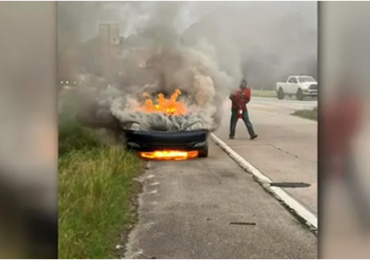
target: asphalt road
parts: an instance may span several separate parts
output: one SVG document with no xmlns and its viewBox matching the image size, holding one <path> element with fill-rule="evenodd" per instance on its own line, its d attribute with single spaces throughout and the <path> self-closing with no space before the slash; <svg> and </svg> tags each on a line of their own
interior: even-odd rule
<svg viewBox="0 0 370 260">
<path fill-rule="evenodd" d="M 230 111 L 230 105 L 227 100 L 224 104 L 224 119 L 221 126 L 215 134 L 220 138 L 250 163 L 274 181 L 290 186 L 290 188 L 285 188 L 286 191 L 312 212 L 317 214 L 317 122 L 290 115 L 296 110 L 306 107 L 316 107 L 317 101 L 278 100 L 271 98 L 253 98 L 249 106 L 249 113 L 256 132 L 259 136 L 257 140 L 250 141 L 246 128 L 243 122 L 239 121 L 237 127 L 235 140 L 228 140 L 228 134 Z"/>
<path fill-rule="evenodd" d="M 146 259 L 151 257 L 160 258 L 206 258 L 271 258 L 317 258 L 317 238 L 300 223 L 276 200 L 264 191 L 262 187 L 247 173 L 243 170 L 218 147 L 211 142 L 209 158 L 175 162 L 150 162 L 149 168 L 141 178 L 144 188 L 139 200 L 139 221 L 130 235 L 125 258 L 133 258 Z M 250 225 L 233 225 L 229 222 L 242 222 L 253 223 Z"/>
<path fill-rule="evenodd" d="M 292 98 L 287 98 L 282 100 L 278 100 L 277 98 L 252 97 L 252 100 L 251 105 L 257 107 L 258 107 L 263 110 L 269 110 L 278 111 L 281 113 L 288 113 L 288 114 L 295 110 L 310 109 L 314 109 L 312 108 L 317 107 L 318 103 L 317 99 L 309 98 L 306 99 L 302 101 L 299 101 Z"/>
</svg>

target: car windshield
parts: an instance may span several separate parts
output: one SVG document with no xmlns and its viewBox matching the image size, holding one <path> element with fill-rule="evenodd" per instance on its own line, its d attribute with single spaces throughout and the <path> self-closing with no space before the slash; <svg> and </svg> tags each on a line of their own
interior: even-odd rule
<svg viewBox="0 0 370 260">
<path fill-rule="evenodd" d="M 313 77 L 307 76 L 302 76 L 304 77 L 299 77 L 299 82 L 315 82 L 316 81 Z"/>
</svg>

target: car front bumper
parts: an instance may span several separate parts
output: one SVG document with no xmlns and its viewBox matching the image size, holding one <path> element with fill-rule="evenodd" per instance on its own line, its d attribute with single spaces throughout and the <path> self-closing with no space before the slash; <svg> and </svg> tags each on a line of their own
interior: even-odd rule
<svg viewBox="0 0 370 260">
<path fill-rule="evenodd" d="M 186 131 L 174 132 L 152 131 L 143 131 L 125 130 L 124 133 L 125 133 L 126 145 L 127 149 L 138 152 L 144 152 L 167 151 L 200 151 L 208 146 L 208 142 L 209 132 L 206 130 L 198 130 Z"/>
</svg>

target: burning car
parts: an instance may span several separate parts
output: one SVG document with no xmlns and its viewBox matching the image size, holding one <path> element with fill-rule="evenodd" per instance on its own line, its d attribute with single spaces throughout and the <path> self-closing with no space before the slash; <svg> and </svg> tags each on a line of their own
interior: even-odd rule
<svg viewBox="0 0 370 260">
<path fill-rule="evenodd" d="M 172 159 L 179 160 L 189 159 L 199 157 L 208 157 L 208 138 L 209 134 L 207 130 L 197 130 L 174 132 L 152 131 L 145 131 L 125 130 L 127 148 L 138 153 L 140 157 L 148 159 L 168 160 Z"/>
<path fill-rule="evenodd" d="M 159 93 L 156 103 L 153 101 L 152 97 L 145 93 L 143 94 L 146 98 L 145 103 L 142 107 L 138 108 L 138 112 L 143 112 L 148 115 L 151 115 L 153 122 L 157 122 L 163 119 L 173 125 L 179 126 L 173 129 L 166 127 L 164 123 L 152 124 L 149 130 L 136 129 L 124 129 L 125 139 L 127 149 L 137 152 L 140 157 L 148 159 L 165 160 L 181 160 L 194 158 L 198 157 L 203 158 L 208 157 L 208 146 L 209 130 L 205 129 L 194 129 L 188 130 L 191 126 L 190 121 L 186 118 L 187 114 L 187 108 L 183 102 L 178 102 L 177 99 L 181 93 L 179 88 L 168 98 L 163 93 Z"/>
</svg>

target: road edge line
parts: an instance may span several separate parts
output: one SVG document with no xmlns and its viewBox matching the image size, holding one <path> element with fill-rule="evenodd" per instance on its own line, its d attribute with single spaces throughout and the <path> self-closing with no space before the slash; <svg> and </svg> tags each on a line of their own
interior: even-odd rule
<svg viewBox="0 0 370 260">
<path fill-rule="evenodd" d="M 305 224 L 316 231 L 318 230 L 318 222 L 317 217 L 308 210 L 300 203 L 292 197 L 286 193 L 281 187 L 269 186 L 273 181 L 256 168 L 250 163 L 241 156 L 215 134 L 211 132 L 211 137 L 212 141 L 228 154 L 238 165 L 246 171 L 254 176 L 255 178 L 262 186 L 265 189 L 292 211 L 299 217 L 304 220 Z"/>
</svg>

